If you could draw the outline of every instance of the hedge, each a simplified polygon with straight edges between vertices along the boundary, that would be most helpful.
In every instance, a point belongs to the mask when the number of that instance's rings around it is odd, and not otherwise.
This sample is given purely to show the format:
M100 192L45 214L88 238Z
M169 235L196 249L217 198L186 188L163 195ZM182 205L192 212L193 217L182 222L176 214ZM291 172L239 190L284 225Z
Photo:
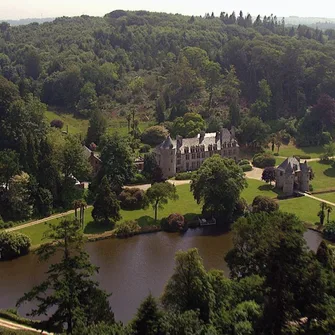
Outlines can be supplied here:
M253 167L249 164L240 166L242 168L243 172L245 172L252 171Z
M258 153L260 154L256 154L253 158L253 165L256 167L260 168L271 167L275 166L276 162L276 161L275 157L271 154L267 153Z
M31 245L31 241L29 237L21 233L13 232L8 232L4 231L0 233L0 261L10 260L24 255L28 254Z
M177 173L175 176L175 180L190 180L194 174L196 172L180 172L182 173Z
M141 230L141 228L136 221L125 221L127 222L120 223L114 231L116 237L123 238L131 237L132 236L138 234Z

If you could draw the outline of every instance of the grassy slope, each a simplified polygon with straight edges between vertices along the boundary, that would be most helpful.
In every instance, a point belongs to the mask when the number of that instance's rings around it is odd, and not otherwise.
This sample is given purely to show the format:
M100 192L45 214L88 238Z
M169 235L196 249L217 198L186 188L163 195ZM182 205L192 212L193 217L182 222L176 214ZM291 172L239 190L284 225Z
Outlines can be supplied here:
M288 157L296 155L298 156L301 155L307 155L311 157L312 158L319 158L320 156L323 152L323 147L321 146L310 147L298 148L293 145L294 144L290 144L286 146L282 145L280 148L279 153L280 156ZM274 152L277 152L276 148Z

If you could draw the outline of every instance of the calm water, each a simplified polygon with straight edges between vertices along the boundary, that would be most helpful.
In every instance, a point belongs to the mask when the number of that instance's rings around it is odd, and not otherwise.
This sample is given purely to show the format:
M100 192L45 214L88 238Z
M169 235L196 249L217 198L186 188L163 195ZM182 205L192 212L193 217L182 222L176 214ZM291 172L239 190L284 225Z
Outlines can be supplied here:
M203 229L190 230L184 235L161 233L137 236L127 239L111 239L87 244L86 249L93 263L101 268L97 278L102 288L113 293L110 300L116 319L126 322L133 317L140 303L150 292L157 297L162 293L165 284L173 272L175 251L186 250L193 247L197 247L207 269L214 268L223 269L227 275L228 271L224 258L226 254L232 247L232 235L228 233L219 233L215 227L207 227ZM10 262L0 263L0 308L9 308L15 306L17 299L41 281L47 268L47 264L41 264L33 253L26 256ZM309 231L304 235L311 250L316 250L322 238L315 232ZM19 310L22 315L30 310L30 306L26 305Z

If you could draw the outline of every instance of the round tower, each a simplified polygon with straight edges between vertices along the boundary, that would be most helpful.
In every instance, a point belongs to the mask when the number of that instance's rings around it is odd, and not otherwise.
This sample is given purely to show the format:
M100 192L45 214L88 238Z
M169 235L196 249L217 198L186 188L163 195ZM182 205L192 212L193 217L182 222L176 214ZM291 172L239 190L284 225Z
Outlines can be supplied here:
M161 169L162 170L163 178L167 179L176 175L176 148L170 136L168 136L164 142L160 145L158 149L159 153L159 165Z

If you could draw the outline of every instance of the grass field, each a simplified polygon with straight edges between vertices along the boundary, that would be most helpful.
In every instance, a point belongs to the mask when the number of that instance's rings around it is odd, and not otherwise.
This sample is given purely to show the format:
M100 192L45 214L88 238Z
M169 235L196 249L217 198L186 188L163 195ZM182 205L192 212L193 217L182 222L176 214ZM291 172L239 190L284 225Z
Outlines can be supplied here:
M316 161L318 162L312 162L308 163L312 168L315 176L311 183L313 185L314 191L326 190L327 189L335 188L335 168L330 164L324 164L320 162Z
M201 214L201 205L197 204L192 195L189 185L176 186L180 201L170 201L163 209L158 211L158 217L161 218L165 217L172 213L180 213L190 218L190 217ZM250 204L256 195L265 195L271 197L276 197L277 195L270 186L260 181L254 180L248 180L248 187L243 191L241 196L246 199ZM150 207L144 210L125 211L121 211L122 218L121 222L129 220L137 220L141 226L154 224L154 210ZM40 224L19 230L19 232L26 234L32 239L32 245L39 245L42 241L43 235L49 228L49 223L54 223L59 222L60 219L55 219L45 223ZM106 227L100 227L93 223L91 215L92 208L85 210L85 227L84 232L87 234L96 234L101 233L107 230ZM74 216L72 215L68 217L70 219Z
M312 158L319 158L320 156L323 152L323 147L321 146L306 147L302 148L298 148L292 144L286 145L288 146L283 145L281 146L279 151L279 155L281 156L288 157L296 155L296 156L303 155L307 155L311 157ZM277 152L277 150L274 151Z

